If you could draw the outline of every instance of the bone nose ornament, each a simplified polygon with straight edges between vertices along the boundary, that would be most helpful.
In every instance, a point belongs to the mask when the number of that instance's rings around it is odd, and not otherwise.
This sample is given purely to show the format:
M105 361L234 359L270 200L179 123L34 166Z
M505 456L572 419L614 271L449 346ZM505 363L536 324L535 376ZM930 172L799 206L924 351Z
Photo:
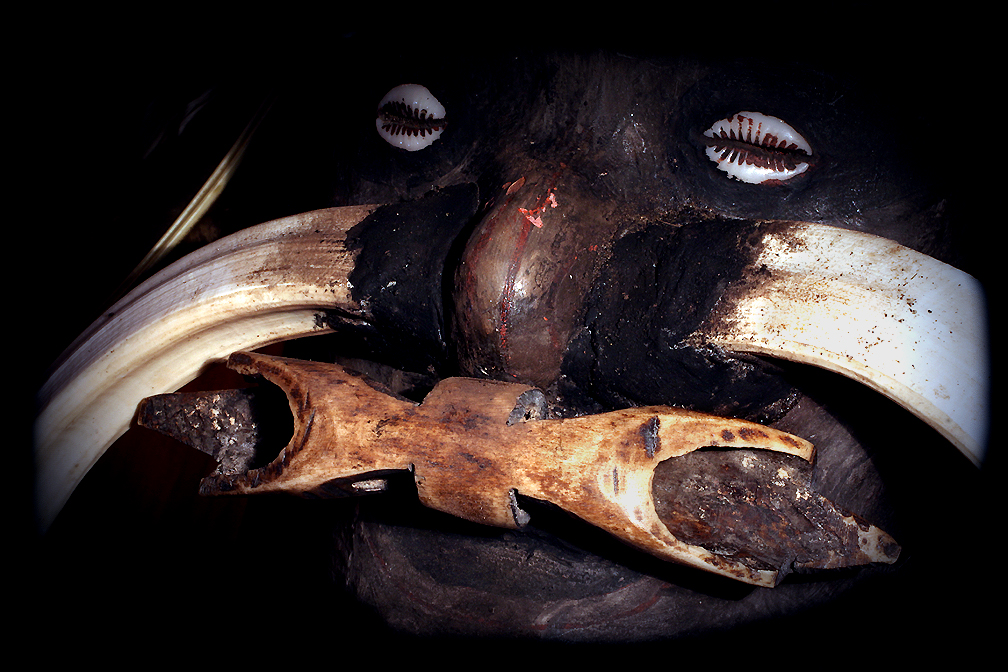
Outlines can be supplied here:
M443 379L420 405L382 393L339 366L242 352L230 356L228 366L243 374L261 376L285 391L294 420L293 437L274 460L262 468L219 470L200 485L202 494L252 494L266 492L330 494L341 485L374 484L391 471L411 470L421 502L427 506L474 522L514 529L529 521L516 495L547 501L655 556L756 585L773 586L787 573L682 540L664 522L679 515L659 514L652 485L660 464L708 446L726 449L754 448L812 461L814 447L804 439L757 424L666 407L633 408L577 418L536 420L539 398L528 385L462 378ZM834 514L838 526L853 532L853 549L823 552L818 560L797 563L815 567L836 566L836 556L849 556L844 565L896 560L898 545L886 533L843 514ZM137 422L156 429L175 395L160 395L141 403Z

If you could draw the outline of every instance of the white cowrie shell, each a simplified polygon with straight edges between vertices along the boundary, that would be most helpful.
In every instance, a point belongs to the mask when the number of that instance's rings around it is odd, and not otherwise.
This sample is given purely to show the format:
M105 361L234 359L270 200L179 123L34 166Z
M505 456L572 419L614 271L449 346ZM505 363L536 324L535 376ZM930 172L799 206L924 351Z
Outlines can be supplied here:
M376 119L376 127L380 135L391 145L410 151L416 151L427 147L440 137L446 124L445 119L445 108L430 92L426 87L415 84L404 84L396 87L389 91L379 104Z
M805 172L810 164L806 159L812 156L811 146L797 131L781 119L759 113L742 111L715 122L704 134L708 139L706 153L719 169L735 179L752 184L758 184L770 181L785 181Z

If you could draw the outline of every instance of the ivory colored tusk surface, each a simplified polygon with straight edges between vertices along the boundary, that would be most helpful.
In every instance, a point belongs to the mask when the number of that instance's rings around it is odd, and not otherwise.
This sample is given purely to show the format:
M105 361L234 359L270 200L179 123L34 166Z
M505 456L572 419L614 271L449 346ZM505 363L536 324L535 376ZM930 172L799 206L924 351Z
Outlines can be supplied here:
M347 279L357 256L345 248L345 234L377 206L353 206L304 213L253 227L222 239L186 257L147 280L110 309L68 348L39 394L39 414L35 421L36 514L41 530L50 525L78 483L108 447L127 429L141 398L175 390L195 378L207 363L225 358L231 353L326 330L316 318L322 310L338 309L354 315L363 312L352 300Z
M881 237L822 225L802 223L775 228L763 238L763 249L744 281L732 287L721 300L712 318L698 331L697 339L732 351L757 353L818 366L853 378L891 398L939 431L978 466L984 461L989 427L989 353L986 306L982 287L975 278L944 263Z

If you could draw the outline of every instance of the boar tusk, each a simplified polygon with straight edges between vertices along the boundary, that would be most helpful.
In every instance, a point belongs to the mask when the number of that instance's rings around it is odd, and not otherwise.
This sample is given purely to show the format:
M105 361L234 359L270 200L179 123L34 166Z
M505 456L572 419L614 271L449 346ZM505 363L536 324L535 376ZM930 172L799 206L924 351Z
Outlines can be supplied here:
M77 484L108 447L127 429L141 399L176 389L195 378L207 363L225 358L234 351L253 348L327 330L317 315L324 310L339 310L351 316L363 316L360 307L351 298L348 277L357 254L346 249L345 232L365 218L376 206L352 206L305 213L269 222L231 235L195 252L150 278L112 307L69 347L40 391L34 431L36 519L41 530L49 527Z
M973 277L940 261L880 237L823 225L800 223L774 227L763 239L761 252L741 282L734 283L693 338L731 351L756 353L817 366L851 377L889 397L935 428L978 466L984 461L989 421L989 357L986 307L982 285Z

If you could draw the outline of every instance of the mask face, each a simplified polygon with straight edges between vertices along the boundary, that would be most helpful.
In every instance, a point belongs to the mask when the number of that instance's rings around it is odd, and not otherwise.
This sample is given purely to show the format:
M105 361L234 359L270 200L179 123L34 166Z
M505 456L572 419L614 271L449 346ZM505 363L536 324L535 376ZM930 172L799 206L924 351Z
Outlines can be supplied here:
M374 306L374 320L336 335L289 344L285 356L374 362L369 374L418 398L438 379L453 375L524 381L543 390L556 416L566 416L661 403L756 420L809 439L818 447L811 478L821 494L890 532L913 562L796 577L772 590L743 587L643 556L537 502L523 501L532 523L523 533L490 531L419 508L408 487L360 502L251 502L238 530L258 538L235 585L261 585L266 566L293 566L284 544L329 566L353 596L340 609L377 612L384 623L421 634L499 635L635 641L708 633L747 624L753 638L765 633L761 618L807 634L806 613L832 628L851 621L873 637L894 614L871 606L883 602L911 624L971 602L934 583L934 578L960 571L934 549L933 536L955 528L966 539L983 535L982 474L940 436L901 408L852 381L800 365L694 347L687 338L719 301L719 291L748 263L747 242L766 223L813 222L881 236L978 274L974 224L961 216L959 177L922 140L943 123L900 88L888 92L879 79L837 74L814 64L607 53L573 54L518 51L498 57L401 62L391 58L365 59L336 86L314 78L278 100L236 180L221 201L220 232L319 207L388 202L401 207L352 231L351 245L361 252L353 297ZM284 584L283 591L324 623L339 617L304 596L313 589L333 592L325 571ZM184 543L205 544L219 533L204 527ZM233 557L236 545L212 541L221 557ZM918 611L920 590L935 597L933 608ZM202 573L190 568L182 576L202 590ZM400 148L389 137L421 138L424 142ZM232 515L234 502L205 505ZM83 533L63 532L66 546Z

